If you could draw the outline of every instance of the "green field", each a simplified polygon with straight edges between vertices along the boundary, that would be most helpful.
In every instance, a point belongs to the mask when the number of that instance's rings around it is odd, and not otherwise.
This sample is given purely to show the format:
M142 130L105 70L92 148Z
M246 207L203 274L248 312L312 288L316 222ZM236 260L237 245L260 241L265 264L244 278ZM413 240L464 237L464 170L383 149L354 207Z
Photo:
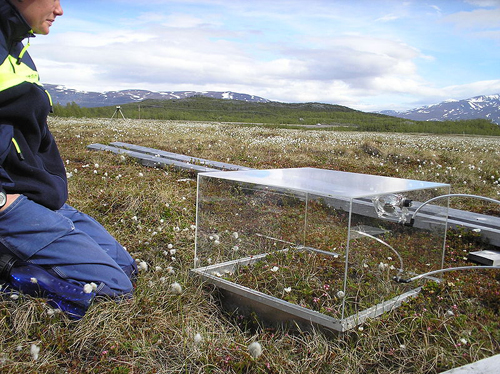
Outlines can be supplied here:
M125 117L131 119L146 119L196 121L234 122L251 125L258 124L269 127L299 128L314 127L328 130L333 128L337 131L353 131L417 133L462 134L491 135L500 135L500 127L490 121L482 119L437 122L433 121L414 121L378 114L361 112L343 106L318 103L284 103L276 102L260 103L218 99L198 96L177 100L148 100L138 103L121 105L121 110ZM111 118L115 113L116 107L82 108L72 102L64 106L56 105L54 109L55 115L67 117L82 117Z
M127 142L177 153L261 169L299 167L313 167L449 183L453 193L467 193L500 199L500 137L421 134L337 130L330 128L255 126L208 121L166 120L120 120L52 117L49 125L59 144L69 177L70 195L69 203L95 217L127 248L134 258L148 265L140 274L134 298L119 302L105 301L94 304L82 320L75 322L50 309L43 300L24 297L15 300L5 297L0 302L0 373L349 373L437 373L500 353L500 271L449 272L441 284L429 283L420 295L400 308L368 322L341 337L331 338L319 333L297 333L265 328L249 329L251 321L223 313L213 290L205 287L188 273L193 266L196 208L196 176L185 171L145 168L130 158L85 148L92 143ZM475 233L449 233L445 266L469 265L464 258L469 251L483 247ZM500 216L500 206L468 198L452 199L451 207ZM254 359L247 348L252 342L260 342L263 354ZM36 361L29 351L34 343L40 350ZM171 292L174 282L182 287L181 294ZM304 124L316 124L313 120L304 115ZM133 115L124 109L127 118ZM265 122L256 118L250 122Z

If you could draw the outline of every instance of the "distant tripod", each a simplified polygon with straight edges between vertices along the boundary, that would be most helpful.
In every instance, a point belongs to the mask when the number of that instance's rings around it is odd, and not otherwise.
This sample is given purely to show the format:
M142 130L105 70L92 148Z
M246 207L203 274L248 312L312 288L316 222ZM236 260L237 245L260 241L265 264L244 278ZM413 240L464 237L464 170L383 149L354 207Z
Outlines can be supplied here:
M116 114L117 117L118 119L118 112L122 117L124 120L125 118L122 111L120 106L116 106L115 112L113 114L111 118L111 119L115 117Z

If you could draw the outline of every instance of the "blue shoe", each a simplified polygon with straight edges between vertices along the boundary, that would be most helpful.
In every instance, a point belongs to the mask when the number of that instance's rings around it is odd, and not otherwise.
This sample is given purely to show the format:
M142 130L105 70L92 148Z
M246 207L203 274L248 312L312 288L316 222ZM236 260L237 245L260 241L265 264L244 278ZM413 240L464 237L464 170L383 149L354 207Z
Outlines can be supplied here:
M82 318L91 304L95 294L94 292L86 293L81 286L73 284L50 273L42 267L34 264L19 260L10 255L2 254L0 257L0 280L6 282L8 287L34 297L40 297L48 299L49 304L64 311L70 318L77 319Z

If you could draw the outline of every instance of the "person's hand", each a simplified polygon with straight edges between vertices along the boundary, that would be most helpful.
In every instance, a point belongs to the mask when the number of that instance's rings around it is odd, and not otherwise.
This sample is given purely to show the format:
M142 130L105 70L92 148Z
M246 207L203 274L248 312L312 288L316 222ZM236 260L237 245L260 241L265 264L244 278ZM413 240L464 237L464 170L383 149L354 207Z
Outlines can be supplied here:
M9 207L20 195L18 194L8 194L6 195L7 199L6 203L1 209L0 207L0 211L2 211Z

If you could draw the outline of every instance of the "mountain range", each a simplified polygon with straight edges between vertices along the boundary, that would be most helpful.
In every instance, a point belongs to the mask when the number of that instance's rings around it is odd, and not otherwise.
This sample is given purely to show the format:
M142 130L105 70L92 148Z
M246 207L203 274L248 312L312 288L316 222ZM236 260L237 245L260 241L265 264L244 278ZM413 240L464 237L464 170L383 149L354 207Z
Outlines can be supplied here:
M167 100L181 99L194 96L204 96L213 98L265 103L270 101L258 96L228 91L221 92L217 91L163 91L157 92L145 90L129 90L97 92L80 91L53 84L44 84L51 95L54 103L65 105L73 102L82 107L97 107L119 105L138 102L148 99ZM500 94L478 96L461 100L448 100L440 103L404 111L383 110L376 113L412 120L425 121L437 121L471 119L488 119L500 126Z
M204 91L200 92L192 91L163 91L157 92L145 90L128 90L99 92L79 91L74 89L66 88L65 86L50 84L44 84L44 86L49 92L54 103L65 105L73 102L82 107L96 107L120 105L138 102L148 99L164 100L181 99L198 95L220 99L236 100L254 102L269 102L269 100L257 96L227 91L223 92L211 91Z
M377 113L413 120L424 121L436 121L453 120L476 119L478 118L491 120L495 124L500 125L500 93L493 95L483 95L461 100L449 100L436 104L417 108L405 111L398 111L386 110Z

